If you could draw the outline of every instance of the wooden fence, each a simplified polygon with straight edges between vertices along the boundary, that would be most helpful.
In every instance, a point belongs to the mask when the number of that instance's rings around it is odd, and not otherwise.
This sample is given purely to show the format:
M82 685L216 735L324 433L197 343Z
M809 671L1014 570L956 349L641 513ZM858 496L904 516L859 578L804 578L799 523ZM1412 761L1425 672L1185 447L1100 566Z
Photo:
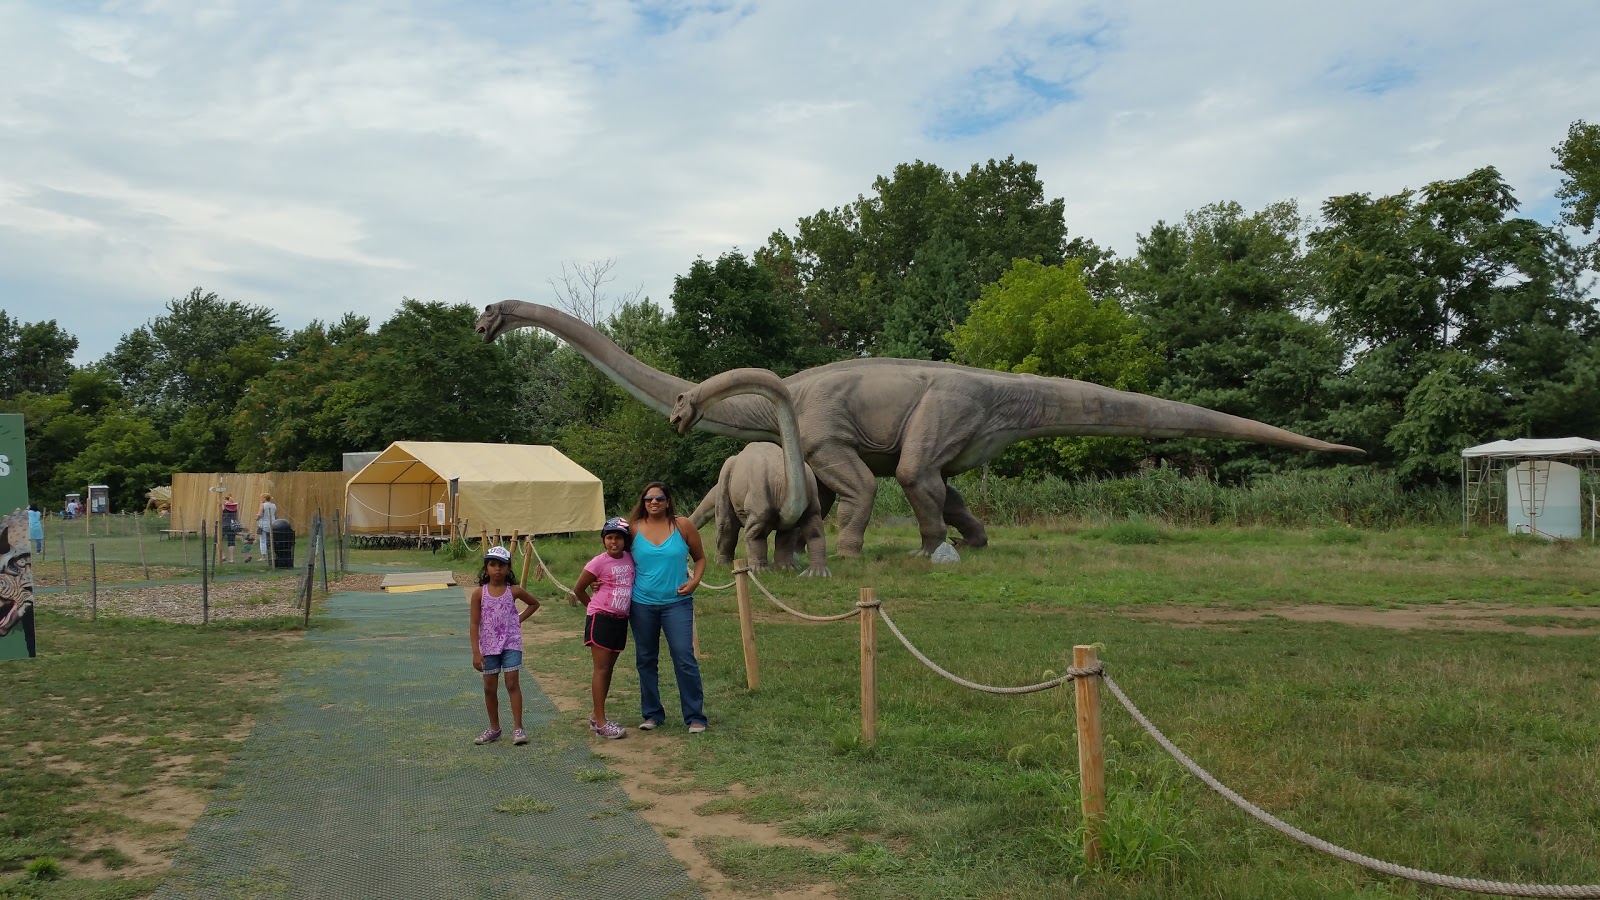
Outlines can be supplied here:
M336 510L343 512L345 485L355 472L277 472L273 473L177 473L173 475L172 494L171 529L197 531L202 520L214 523L220 518L220 507L224 493L239 502L240 520L252 532L262 493L270 493L277 506L279 518L287 519L298 531L309 531L315 513L320 510L328 517Z

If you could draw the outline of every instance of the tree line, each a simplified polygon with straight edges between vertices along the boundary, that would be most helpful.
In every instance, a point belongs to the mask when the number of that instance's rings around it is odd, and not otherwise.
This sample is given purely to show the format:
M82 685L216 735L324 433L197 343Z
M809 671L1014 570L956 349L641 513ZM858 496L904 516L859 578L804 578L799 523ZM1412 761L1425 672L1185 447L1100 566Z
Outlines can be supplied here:
M1008 157L952 172L922 161L899 165L853 200L773 232L761 248L694 260L674 281L668 309L635 294L608 297L609 261L564 267L555 300L652 366L695 381L743 365L785 374L832 361L869 355L916 358L1079 379L1202 405L1368 450L1364 464L1391 468L1410 483L1452 477L1462 446L1502 437L1600 435L1600 315L1592 275L1600 266L1600 126L1578 121L1554 150L1562 218L1551 224L1520 217L1513 189L1492 165L1385 197L1356 193L1329 198L1313 216L1286 200L1255 211L1223 201L1153 225L1126 257L1067 231L1064 199L1047 197L1034 165ZM178 471L337 470L343 453L408 440L551 443L604 480L612 507L647 479L665 478L691 495L710 486L734 442L698 432L684 437L547 334L522 331L485 346L473 331L477 307L408 299L380 326L353 314L286 332L271 310L195 288L87 366L70 363L78 342L54 321L22 323L0 312L0 409L27 416L30 492L48 503L91 482L109 484L119 508L139 507L144 491ZM1262 472L1334 464L1334 460L1228 441L1061 438L1019 443L991 466L997 477L1115 475L1158 464L1234 482ZM1561 225L1594 240L1573 241Z

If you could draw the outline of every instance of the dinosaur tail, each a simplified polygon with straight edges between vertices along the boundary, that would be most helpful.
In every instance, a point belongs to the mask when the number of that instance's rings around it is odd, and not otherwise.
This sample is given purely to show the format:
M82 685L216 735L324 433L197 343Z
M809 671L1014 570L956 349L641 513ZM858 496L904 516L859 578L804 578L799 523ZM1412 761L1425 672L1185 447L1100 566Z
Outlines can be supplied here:
M1044 415L1044 431L1057 435L1130 436L1152 438L1183 438L1192 437L1245 441L1306 451L1365 453L1361 448L1318 440L1254 420L1185 403L1081 383L1076 383L1087 389L1062 394Z
M722 487L720 481L711 488L689 517L695 528L700 528L713 519Z

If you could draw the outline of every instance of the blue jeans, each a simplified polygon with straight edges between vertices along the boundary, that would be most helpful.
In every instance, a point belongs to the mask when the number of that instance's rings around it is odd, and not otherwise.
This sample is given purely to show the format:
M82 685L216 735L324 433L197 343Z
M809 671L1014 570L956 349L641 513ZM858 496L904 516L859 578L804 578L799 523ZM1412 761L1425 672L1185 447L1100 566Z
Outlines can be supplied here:
M693 598L687 598L664 604L633 603L630 610L630 626L635 644L636 661L640 682L641 712L644 720L664 723L666 718L659 687L658 665L660 636L665 634L675 674L683 719L687 725L708 723L703 708L703 688L698 664L693 652Z

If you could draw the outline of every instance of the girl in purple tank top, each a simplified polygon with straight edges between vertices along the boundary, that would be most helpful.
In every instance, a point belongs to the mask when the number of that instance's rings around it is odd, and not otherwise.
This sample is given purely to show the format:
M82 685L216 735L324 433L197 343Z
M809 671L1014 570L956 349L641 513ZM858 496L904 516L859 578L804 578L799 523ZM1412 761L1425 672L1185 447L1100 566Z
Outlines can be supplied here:
M519 676L522 660L521 623L540 607L539 601L517 585L511 570L511 555L506 548L497 546L487 549L477 589L471 594L469 627L474 669L482 673L485 699L490 726L477 737L475 744L488 744L501 738L498 696L498 679L503 671L512 710L514 744L526 744L528 739L523 727L523 709ZM516 600L521 600L526 608L519 614L516 608Z

